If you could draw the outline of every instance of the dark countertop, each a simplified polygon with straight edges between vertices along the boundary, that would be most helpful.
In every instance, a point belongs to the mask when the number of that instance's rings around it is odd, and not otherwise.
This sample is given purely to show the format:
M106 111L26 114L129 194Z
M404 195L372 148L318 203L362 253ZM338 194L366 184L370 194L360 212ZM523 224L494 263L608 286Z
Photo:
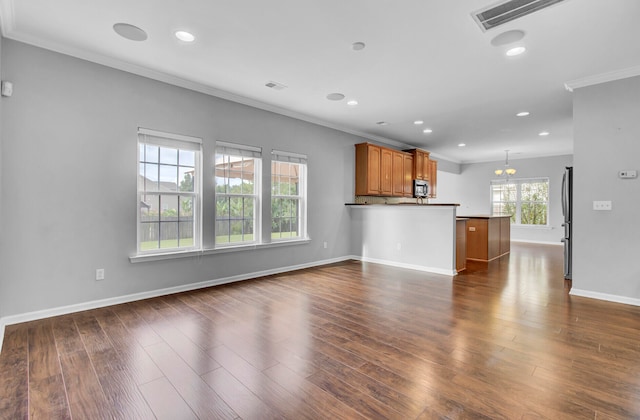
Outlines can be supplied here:
M345 203L346 206L400 206L404 207L405 206L426 207L431 206L431 207L436 206L460 206L460 204L454 203L428 203L423 204L411 203L390 203L386 204L370 203Z
M493 216L494 215L471 215L467 216L458 216L458 218L475 219L486 219L511 217L510 215L505 215L501 216L497 215Z

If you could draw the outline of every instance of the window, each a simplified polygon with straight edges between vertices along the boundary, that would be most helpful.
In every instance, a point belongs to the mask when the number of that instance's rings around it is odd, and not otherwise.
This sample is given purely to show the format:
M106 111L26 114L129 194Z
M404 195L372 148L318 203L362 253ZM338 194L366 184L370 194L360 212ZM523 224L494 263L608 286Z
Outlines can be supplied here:
M271 175L271 230L272 240L285 240L306 238L306 169L307 157L303 155L273 150L272 154Z
M178 250L197 249L201 248L200 235L200 182L201 139L166 133L140 128L138 132L138 225L137 232L139 253L152 252L165 252Z
M491 181L491 193L492 215L511 215L511 223L519 225L540 225L544 226L548 225L549 200L549 182L548 178L534 178L530 179L517 179L497 180Z
M217 142L215 160L215 239L216 247L260 242L260 208L261 188L260 184L261 174L261 148L221 142Z

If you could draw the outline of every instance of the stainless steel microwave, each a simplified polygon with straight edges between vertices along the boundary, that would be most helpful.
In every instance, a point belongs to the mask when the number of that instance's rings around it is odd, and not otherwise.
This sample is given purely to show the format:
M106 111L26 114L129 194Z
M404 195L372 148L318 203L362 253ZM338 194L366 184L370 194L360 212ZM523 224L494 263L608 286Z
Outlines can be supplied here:
M429 188L428 181L424 180L417 180L417 179L413 181L413 192L414 198L424 198L428 197L428 190Z

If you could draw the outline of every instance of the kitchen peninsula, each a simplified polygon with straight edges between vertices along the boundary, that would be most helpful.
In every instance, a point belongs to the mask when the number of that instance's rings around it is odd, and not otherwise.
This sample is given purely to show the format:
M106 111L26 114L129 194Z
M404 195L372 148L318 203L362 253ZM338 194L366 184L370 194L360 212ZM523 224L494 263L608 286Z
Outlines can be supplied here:
M456 265L456 212L457 204L362 204L348 203L351 215L351 238L363 261L373 262L447 275L457 274Z
M351 234L355 255L362 255L362 260L447 275L456 275L459 265L456 260L456 209L459 204L428 204L428 198L436 198L437 172L437 161L430 158L430 152L421 149L397 150L369 143L355 144L355 201L348 204L351 216Z

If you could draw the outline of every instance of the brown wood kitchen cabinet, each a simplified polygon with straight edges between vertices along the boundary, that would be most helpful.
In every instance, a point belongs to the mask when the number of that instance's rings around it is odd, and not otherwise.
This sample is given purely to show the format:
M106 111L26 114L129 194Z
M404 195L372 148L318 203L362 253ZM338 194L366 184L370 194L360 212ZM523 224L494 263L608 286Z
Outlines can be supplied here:
M467 249L467 259L482 261L490 261L500 257L510 252L510 216L468 216L466 233Z
M407 153L367 143L356 144L356 196L365 196L369 195L380 196L399 196L412 197L413 180L412 176L413 166L413 157Z
M403 189L403 195L406 197L413 197L413 180L414 160L413 156L404 152L403 156L404 160L404 166L403 164L404 171L403 178L404 182Z
M429 183L429 198L437 198L437 170L438 162L432 159L428 159L428 169L429 175L428 179Z
M381 175L382 153L381 147L368 143L356 144L356 195L382 195L381 182Z
M412 178L420 180L429 180L429 158L430 152L425 151L420 149L409 149L404 152L410 153L413 157L413 165L414 163Z
M466 233L467 227L467 218L456 218L456 271L460 272L466 269L467 249Z

